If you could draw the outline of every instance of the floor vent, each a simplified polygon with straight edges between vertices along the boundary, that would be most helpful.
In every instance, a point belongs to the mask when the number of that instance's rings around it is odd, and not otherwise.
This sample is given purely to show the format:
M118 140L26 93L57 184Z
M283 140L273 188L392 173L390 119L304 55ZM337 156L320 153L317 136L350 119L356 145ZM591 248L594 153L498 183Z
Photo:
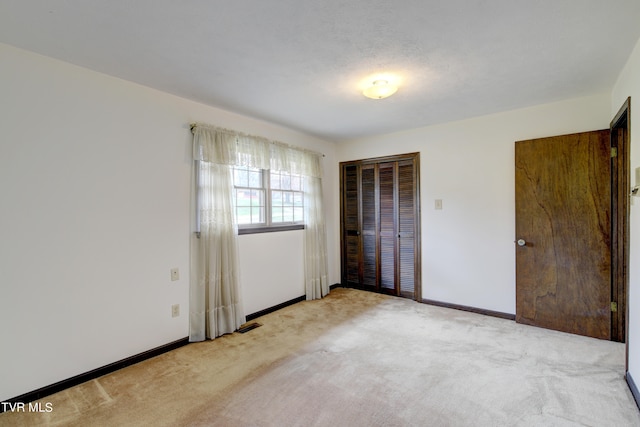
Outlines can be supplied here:
M252 330L258 327L263 326L259 323L255 322L253 323L247 324L238 329L238 332L243 334Z

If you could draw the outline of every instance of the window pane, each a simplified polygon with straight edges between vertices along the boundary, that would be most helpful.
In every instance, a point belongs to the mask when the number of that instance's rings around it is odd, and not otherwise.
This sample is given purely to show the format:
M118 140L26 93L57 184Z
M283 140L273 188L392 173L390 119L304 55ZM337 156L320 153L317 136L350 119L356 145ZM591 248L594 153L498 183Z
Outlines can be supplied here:
M236 206L240 207L243 206L250 206L251 204L251 192L247 190L243 189L236 189Z
M238 224L251 224L251 208L249 207L238 207L236 211L237 213L237 218Z
M304 212L303 208L299 207L301 208L296 207L295 209L294 207L294 221L297 222L302 222L304 219Z
M262 172L259 170L252 170L248 172L248 185L251 187L257 188L261 188L262 186Z
M272 209L272 222L274 223L278 223L282 222L283 215L282 212L282 208L278 206L273 206Z
M283 174L281 175L281 179L280 188L282 189L289 190L291 187L291 178L289 174Z
M283 192L281 191L273 191L271 192L272 200L272 206L281 206L283 202Z
M293 208L291 207L284 207L283 210L283 214L282 221L285 222L292 222L293 220Z
M252 222L253 224L257 224L264 223L263 208L261 207L252 207L251 210L251 214Z
M250 206L263 206L264 204L262 198L262 191L260 190L247 190L250 195Z
M294 206L303 206L303 193L299 192L295 192L297 193L294 193L294 203L293 201Z
M291 178L291 189L294 190L300 191L302 189L301 186L301 178L300 176L292 175Z
M270 176L270 184L272 189L279 189L281 188L280 183L280 174L277 172L271 171Z
M244 187L248 186L248 172L246 168L245 169L239 168L234 168L234 185Z

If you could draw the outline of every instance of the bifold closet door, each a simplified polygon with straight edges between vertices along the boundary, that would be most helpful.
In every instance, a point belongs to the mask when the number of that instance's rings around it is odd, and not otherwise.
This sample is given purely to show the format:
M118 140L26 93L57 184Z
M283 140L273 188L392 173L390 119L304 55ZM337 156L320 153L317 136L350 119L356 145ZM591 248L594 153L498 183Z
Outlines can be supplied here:
M380 218L380 286L382 291L414 299L415 287L415 223L416 219L415 206L415 181L413 160L383 163L379 164Z
M419 255L418 180L417 154L401 156L395 156L378 161L371 160L341 163L342 213L342 281L347 286L416 299L420 297L419 290Z
M377 242L377 227L376 166L372 164L363 166L353 165L344 167L343 172L343 281L346 280L348 286L373 290L377 290L378 285Z

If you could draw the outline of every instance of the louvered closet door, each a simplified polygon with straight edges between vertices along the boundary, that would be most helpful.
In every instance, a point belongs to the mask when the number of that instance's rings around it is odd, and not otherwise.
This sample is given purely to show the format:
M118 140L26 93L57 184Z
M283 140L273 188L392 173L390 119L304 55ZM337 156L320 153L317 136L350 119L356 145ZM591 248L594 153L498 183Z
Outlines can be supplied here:
M343 167L343 217L342 221L343 231L343 242L342 269L343 281L348 286L357 286L360 282L360 261L361 255L360 234L359 230L360 224L359 214L360 210L359 206L360 202L359 191L359 168L355 165Z
M377 239L376 192L376 182L375 165L363 165L361 168L361 177L362 221L361 225L363 273L361 283L365 289L375 289L377 286Z
M402 297L415 298L416 248L415 230L417 221L416 214L416 205L415 194L416 182L414 162L410 160L398 162L398 246L399 290Z
M396 265L397 251L396 242L397 238L396 221L396 195L395 162L379 163L379 216L380 226L379 230L380 248L380 287L383 292L389 293L397 295L396 286Z
M342 163L342 281L346 286L386 293L416 299L420 299L419 228L418 169L418 154L414 153L405 155Z

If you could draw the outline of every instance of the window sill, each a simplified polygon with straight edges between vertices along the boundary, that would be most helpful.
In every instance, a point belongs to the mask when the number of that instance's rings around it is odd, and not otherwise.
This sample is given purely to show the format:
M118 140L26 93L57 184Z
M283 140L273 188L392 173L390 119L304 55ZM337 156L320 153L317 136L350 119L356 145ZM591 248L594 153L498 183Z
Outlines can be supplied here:
M254 227L238 228L238 235L252 234L265 233L287 231L298 230L302 230L305 228L304 224L295 224L293 225L274 226L268 227Z

